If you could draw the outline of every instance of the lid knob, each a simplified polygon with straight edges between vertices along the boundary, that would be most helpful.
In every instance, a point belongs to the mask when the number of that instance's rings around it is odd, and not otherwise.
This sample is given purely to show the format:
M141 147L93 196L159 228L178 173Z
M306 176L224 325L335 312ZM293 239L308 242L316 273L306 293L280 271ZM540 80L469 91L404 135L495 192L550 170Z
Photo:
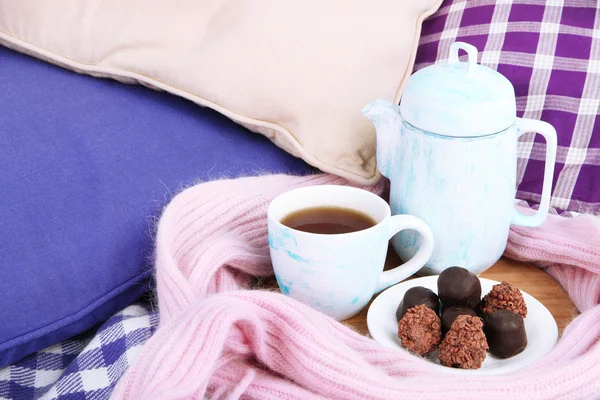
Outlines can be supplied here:
M466 51L467 55L468 68L467 71L468 74L472 73L477 66L477 57L478 53L477 48L470 44L462 42L455 42L450 46L449 57L449 64L457 64L460 62L458 56L459 50L461 49Z

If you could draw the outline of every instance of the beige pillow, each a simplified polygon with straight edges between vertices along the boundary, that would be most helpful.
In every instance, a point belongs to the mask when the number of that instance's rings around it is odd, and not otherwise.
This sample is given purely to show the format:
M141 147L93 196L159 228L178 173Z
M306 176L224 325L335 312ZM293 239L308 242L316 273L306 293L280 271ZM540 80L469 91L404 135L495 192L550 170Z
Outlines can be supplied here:
M0 0L0 43L82 73L142 84L167 91L216 110L237 122L268 137L278 146L320 169L362 184L375 183L379 178L375 158L375 133L372 125L359 113L365 104L376 98L398 101L401 89L412 69L422 21L439 7L441 0L233 0L84 0Z

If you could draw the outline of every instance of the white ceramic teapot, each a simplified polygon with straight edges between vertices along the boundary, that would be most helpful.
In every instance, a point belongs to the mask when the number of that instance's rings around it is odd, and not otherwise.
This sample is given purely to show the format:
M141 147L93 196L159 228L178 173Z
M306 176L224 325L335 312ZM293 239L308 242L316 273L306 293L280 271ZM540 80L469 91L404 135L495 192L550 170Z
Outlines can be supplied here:
M477 275L492 266L504 252L511 224L534 227L542 224L548 212L557 146L556 132L552 126L542 121L517 118L514 88L510 82L498 72L477 63L477 49L469 44L457 42L450 47L449 60L424 68L410 77L402 95L400 106L381 100L374 100L363 109L363 114L372 121L377 131L377 162L380 172L391 180L390 204L393 214L409 214L425 220L433 232L435 247L431 258L419 274L437 274L451 266L463 266ZM515 210L517 151L517 138L525 132L536 132L543 135L547 143L543 187L539 211L526 217ZM402 259L409 260L419 248L420 239L417 233L404 230L392 239L393 246ZM466 50L468 62L459 62L458 55L459 49Z

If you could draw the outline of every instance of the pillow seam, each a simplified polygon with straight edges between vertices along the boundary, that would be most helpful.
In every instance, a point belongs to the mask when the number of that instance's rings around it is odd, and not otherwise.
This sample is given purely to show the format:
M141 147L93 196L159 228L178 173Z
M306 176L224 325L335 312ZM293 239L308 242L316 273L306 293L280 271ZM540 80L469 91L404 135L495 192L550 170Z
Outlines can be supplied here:
M0 42L12 44L9 48L24 53L21 48L32 52L27 54L31 56L35 55L38 60L42 56L72 71L84 71L89 77L89 73L98 73L105 74L107 78L119 81L118 77L133 79L139 83L143 82L154 88L160 89L168 93L184 98L197 104L214 110L239 123L246 123L274 130L290 139L294 150L298 151L304 160L325 172L331 173L362 184L375 184L379 179L378 169L368 176L358 175L347 170L327 163L310 154L292 133L282 126L275 123L245 116L200 96L179 88L174 87L159 80L140 73L112 67L102 67L73 60L68 57L54 53L4 32L0 32ZM403 86L406 78L405 73L399 87ZM272 141L270 137L259 133Z
M414 50L411 54L411 57L403 74L403 77L398 85L394 98L394 103L398 104L400 100L402 91L404 87L412 73L414 66L422 30L422 26L424 21L438 10L443 2L443 0L439 0L431 6L431 8L424 11L417 16L415 27L415 32L413 46Z
M219 104L187 91L167 84L157 79L143 74L122 69L107 67L102 67L73 60L68 57L54 53L4 32L0 32L0 40L26 49L40 56L46 57L55 62L63 64L73 69L91 73L96 72L108 75L111 79L118 80L117 77L123 77L135 80L139 83L144 82L154 87L189 100L200 105L214 110L241 124L248 123L274 130L290 140L293 149L298 152L302 159L325 172L337 175L360 184L374 184L382 178L376 164L373 172L366 176L357 174L340 167L324 162L308 152L292 132L277 123L244 116ZM415 60L423 21L437 11L444 0L439 0L417 15L414 30L414 37L410 59L396 87L394 102L398 103L402 90L411 74ZM22 49L11 47L19 52ZM272 141L267 135L261 134Z

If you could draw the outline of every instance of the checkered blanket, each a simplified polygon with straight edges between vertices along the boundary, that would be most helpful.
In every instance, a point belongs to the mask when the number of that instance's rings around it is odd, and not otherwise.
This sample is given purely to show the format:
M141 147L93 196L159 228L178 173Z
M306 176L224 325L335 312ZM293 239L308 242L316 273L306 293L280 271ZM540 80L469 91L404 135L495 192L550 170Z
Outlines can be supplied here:
M97 329L29 356L18 363L0 370L0 399L21 400L41 399L51 400L108 399L118 380L136 357L142 346L153 333L158 323L158 314L146 303L137 303L126 308L112 317Z
M600 215L600 118L599 114L600 96L600 6L597 0L445 0L440 9L424 23L415 68L419 69L438 61L447 59L450 46L456 40L472 44L479 49L480 63L502 73L514 84L517 99L517 109L520 117L545 120L556 128L558 136L557 162L551 204L555 209ZM518 197L531 203L539 203L544 170L545 144L539 135L529 133L520 137L518 169Z

